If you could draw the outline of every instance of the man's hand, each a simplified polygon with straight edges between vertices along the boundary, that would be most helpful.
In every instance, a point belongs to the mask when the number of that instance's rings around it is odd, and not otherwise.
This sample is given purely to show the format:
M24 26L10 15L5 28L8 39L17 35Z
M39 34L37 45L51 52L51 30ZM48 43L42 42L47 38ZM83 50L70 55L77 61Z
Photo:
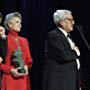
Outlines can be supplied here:
M75 45L73 50L75 50L75 51L79 57L80 55L80 51L78 47L76 46Z
M3 60L2 57L0 57L0 65Z
M0 36L2 39L6 39L5 30L5 28L1 26L0 27Z
M3 35L5 35L5 31L4 27L0 26L0 36Z

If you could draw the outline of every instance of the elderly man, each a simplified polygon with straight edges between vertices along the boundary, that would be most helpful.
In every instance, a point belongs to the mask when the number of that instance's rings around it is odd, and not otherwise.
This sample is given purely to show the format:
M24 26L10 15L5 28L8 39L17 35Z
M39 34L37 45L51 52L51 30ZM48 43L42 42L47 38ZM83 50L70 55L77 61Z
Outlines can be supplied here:
M0 66L2 62L4 63L7 51L7 41L5 33L5 31L4 27L0 26ZM1 90L1 82L2 76L2 72L0 70L0 90ZM0 13L0 24L1 24L3 17L2 18L2 13Z
M6 51L7 46L6 42L7 44L7 41L5 33L5 28L1 26L0 27L0 60L1 62L4 58L5 60L7 49ZM0 15L0 24L1 24L3 17L1 12ZM2 58L3 58L3 59L2 60Z
M57 10L54 14L53 16L55 24L56 24L57 28L50 32L48 34L45 53L46 53L45 56L45 60L44 75L43 90L78 90L78 70L80 66L79 59L78 60L80 53L80 52L78 48L69 36L70 36L70 32L73 31L73 26L75 22L74 21L71 11L67 10Z

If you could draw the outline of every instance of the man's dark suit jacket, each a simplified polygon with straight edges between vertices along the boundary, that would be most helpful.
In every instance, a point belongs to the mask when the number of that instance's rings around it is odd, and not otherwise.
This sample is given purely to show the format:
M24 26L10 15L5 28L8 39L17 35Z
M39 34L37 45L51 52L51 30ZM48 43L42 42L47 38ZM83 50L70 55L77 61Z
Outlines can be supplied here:
M54 30L50 32L49 32L47 40L46 49L45 62L44 73L43 86L43 90L77 90L77 65L76 60L78 57L75 51L71 50L70 44L69 43L67 39L63 33L58 29L56 29Z
M0 37L0 56L4 59L5 59L7 52L7 39L1 39Z
M3 59L3 62L1 63L6 63L4 61L7 54L7 39L1 39L0 37L0 57L4 58ZM0 72L0 89L1 87L1 70Z

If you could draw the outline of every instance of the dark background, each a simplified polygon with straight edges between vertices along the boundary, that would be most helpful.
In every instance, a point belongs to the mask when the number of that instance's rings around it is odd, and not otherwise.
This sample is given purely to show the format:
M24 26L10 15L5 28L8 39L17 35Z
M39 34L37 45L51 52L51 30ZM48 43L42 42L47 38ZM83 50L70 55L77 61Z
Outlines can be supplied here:
M21 13L23 18L22 27L23 25L22 30L20 34L23 36L24 36L29 40L31 53L33 60L33 66L31 70L30 69L31 84L32 90L42 90L43 74L43 68L44 56L45 42L47 35L47 33L55 28L55 24L54 24L52 16L54 12L58 9L68 9L72 11L76 24L82 25L83 33L88 43L90 44L90 26L89 22L90 18L89 9L90 8L89 3L87 0L0 0L0 12L2 12L3 16L3 20L4 20L5 15L12 12L16 12L17 11ZM90 83L90 69L89 71L90 65L89 66L90 60L89 61L90 54L90 49L89 51L81 36L77 29L75 28L74 32L72 34L79 47L81 51L81 77L83 84L84 90L90 90L89 87L90 89L89 81ZM2 26L3 24L3 22L2 21Z

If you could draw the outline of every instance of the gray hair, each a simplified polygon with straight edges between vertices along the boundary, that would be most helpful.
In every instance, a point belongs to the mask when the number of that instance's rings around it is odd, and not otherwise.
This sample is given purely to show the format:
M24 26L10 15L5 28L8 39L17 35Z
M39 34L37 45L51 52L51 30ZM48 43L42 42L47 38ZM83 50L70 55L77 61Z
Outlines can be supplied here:
M62 9L63 10L58 10L55 12L54 12L53 16L54 22L57 26L60 20L64 20L66 18L66 14L71 14L71 11Z
M7 14L5 18L4 25L7 30L8 28L9 30L8 23L13 17L17 17L21 19L22 21L22 17L20 13L18 12L15 12Z

